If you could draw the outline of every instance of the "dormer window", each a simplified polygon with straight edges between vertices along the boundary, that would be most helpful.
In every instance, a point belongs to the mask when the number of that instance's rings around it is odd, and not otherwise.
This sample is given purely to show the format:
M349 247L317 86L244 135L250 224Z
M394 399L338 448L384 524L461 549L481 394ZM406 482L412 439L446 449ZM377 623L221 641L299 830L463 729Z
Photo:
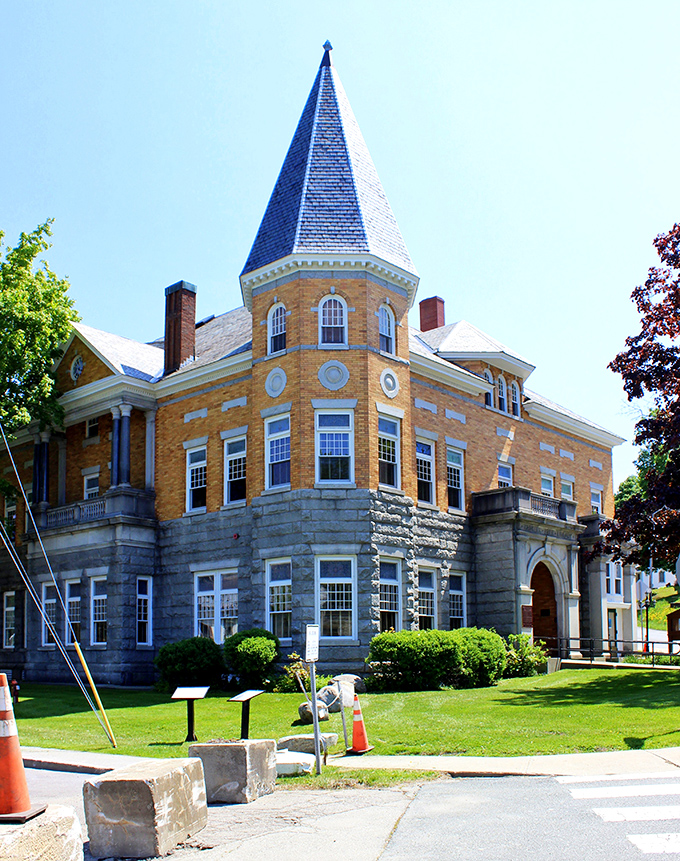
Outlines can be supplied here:
M391 310L386 306L381 306L378 313L379 321L380 351L385 353L394 354L394 337L395 325L394 316Z
M484 396L485 400L485 406L489 407L493 407L493 389L492 391L486 392ZM484 372L484 379L489 383L493 385L493 377L490 370L486 369Z
M320 319L319 344L324 345L347 345L347 312L344 300L334 295L323 299L320 306Z
M498 409L503 412L507 412L507 398L506 385L503 377L498 377Z
M282 351L286 349L286 307L282 304L277 304L270 310L268 318L268 353L271 354Z
M517 417L521 416L520 415L520 391L517 382L513 381L511 385L512 414Z

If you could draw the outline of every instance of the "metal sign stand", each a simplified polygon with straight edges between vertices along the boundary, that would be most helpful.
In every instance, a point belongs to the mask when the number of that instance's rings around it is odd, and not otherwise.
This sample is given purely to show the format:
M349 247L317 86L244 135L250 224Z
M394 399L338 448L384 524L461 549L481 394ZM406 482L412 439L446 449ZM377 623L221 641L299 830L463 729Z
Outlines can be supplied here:
M313 720L316 767L316 774L321 775L321 749L318 710L316 694L316 681L315 664L318 659L319 643L319 625L306 625L305 661L310 665L310 681L311 705Z
M186 742L197 741L194 729L194 703L196 699L201 699L205 697L210 687L178 687L172 695L171 699L184 699L187 703L187 733Z
M247 690L229 699L230 702L239 702L242 704L241 721L241 739L249 739L250 701L255 697L265 692L264 690Z

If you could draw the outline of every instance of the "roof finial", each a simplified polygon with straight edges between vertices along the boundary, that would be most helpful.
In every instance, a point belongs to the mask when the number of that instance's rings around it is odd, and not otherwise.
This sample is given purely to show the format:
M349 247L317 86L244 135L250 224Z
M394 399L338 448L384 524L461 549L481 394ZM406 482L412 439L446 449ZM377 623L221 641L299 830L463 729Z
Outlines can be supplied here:
M320 65L321 67L326 66L331 66L331 61L330 52L332 51L333 47L329 40L326 41L323 46L324 50L324 54Z

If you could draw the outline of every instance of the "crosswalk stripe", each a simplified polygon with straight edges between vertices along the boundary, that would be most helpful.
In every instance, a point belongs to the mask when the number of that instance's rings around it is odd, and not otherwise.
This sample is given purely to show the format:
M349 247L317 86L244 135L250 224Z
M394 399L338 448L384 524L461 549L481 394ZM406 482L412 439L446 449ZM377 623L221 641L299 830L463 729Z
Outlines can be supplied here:
M633 797L638 796L673 795L680 795L680 784L654 784L648 785L593 787L579 789L575 788L569 790L573 798L578 799L613 798Z
M676 854L680 853L680 834L676 833L668 833L664 834L651 834L627 835L629 840L640 849L643 853Z
M594 808L593 811L605 821L610 822L633 821L650 821L680 819L680 805L665 805L663 806L627 807L621 808Z
M668 770L656 772L640 773L599 775L583 776L556 776L556 781L561 784L588 783L635 780L680 778L680 769L674 767L672 770Z

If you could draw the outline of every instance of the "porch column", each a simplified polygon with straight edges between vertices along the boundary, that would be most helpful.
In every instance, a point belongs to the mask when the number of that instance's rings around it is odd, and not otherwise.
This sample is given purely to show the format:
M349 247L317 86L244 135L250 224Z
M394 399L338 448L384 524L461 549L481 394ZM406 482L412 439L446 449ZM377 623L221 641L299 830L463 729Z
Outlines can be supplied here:
M119 484L119 457L120 435L120 410L117 406L111 407L112 421L111 456L111 487L113 488Z
M60 507L66 504L66 459L67 451L65 438L59 437L57 441L58 447L58 496L57 502Z
M42 431L40 434L40 458L41 462L40 467L40 489L39 502L49 504L49 447L50 431Z
M132 407L126 404L120 404L121 420L120 445L120 485L130 486L130 419Z
M34 434L33 468L32 495L33 502L36 504L40 499L41 463L41 453L40 434Z
M156 409L145 411L146 425L145 468L145 486L147 490L154 490L155 486L155 421Z

